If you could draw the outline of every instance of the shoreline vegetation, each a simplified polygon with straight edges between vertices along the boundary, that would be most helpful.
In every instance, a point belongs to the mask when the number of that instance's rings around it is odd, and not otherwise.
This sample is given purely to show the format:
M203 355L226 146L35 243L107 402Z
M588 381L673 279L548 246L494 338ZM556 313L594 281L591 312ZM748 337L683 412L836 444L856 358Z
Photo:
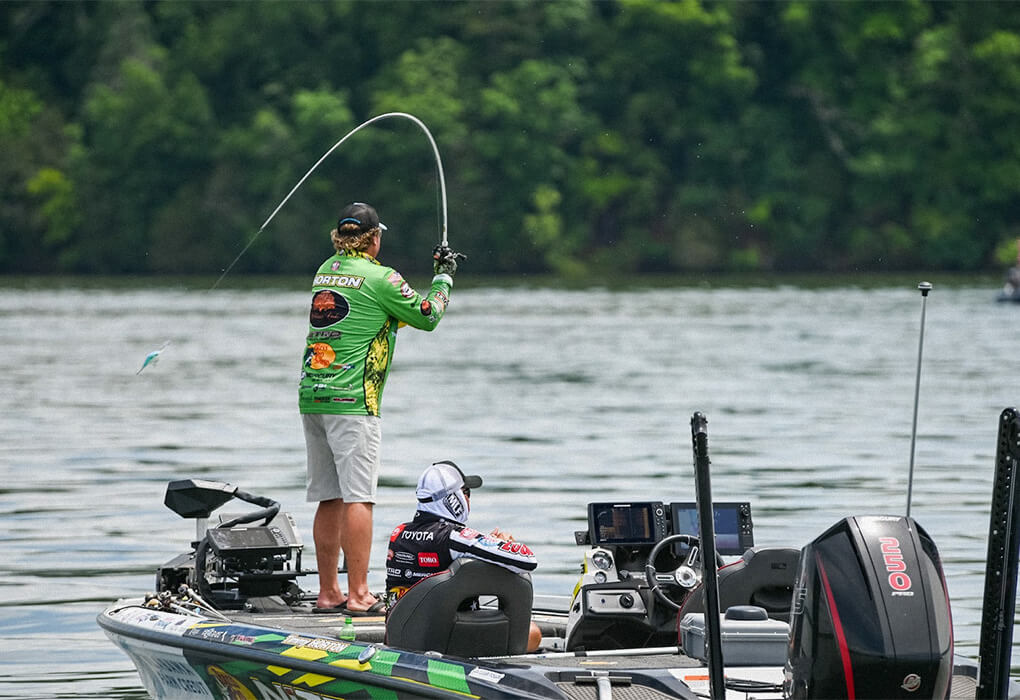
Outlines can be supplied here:
M442 154L448 194L451 248L470 254L464 274L545 275L580 281L653 273L713 280L716 273L870 273L920 269L996 273L1016 261L1020 214L1020 15L1014 3L904 0L874 2L589 0L329 2L68 2L41 0L0 4L0 274L217 274L252 238L259 224L336 139L373 116L394 111L411 113L428 125ZM233 274L299 274L318 263L339 209L350 200L373 202L389 227L381 258L402 272L423 268L438 236L438 179L428 142L413 125L384 122L360 132L325 161L238 262Z

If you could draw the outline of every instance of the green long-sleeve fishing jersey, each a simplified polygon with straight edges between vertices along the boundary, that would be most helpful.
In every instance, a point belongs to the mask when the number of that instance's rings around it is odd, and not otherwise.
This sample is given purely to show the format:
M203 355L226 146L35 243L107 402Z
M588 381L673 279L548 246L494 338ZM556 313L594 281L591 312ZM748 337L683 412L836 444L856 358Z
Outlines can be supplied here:
M299 388L299 412L309 414L334 414L379 415L383 391L394 351L398 326L404 324L426 331L434 329L444 315L452 286L452 278L444 273L434 276L427 296L419 294L393 269L382 265L369 255L351 251L343 251L326 260L320 267L313 280L308 332Z

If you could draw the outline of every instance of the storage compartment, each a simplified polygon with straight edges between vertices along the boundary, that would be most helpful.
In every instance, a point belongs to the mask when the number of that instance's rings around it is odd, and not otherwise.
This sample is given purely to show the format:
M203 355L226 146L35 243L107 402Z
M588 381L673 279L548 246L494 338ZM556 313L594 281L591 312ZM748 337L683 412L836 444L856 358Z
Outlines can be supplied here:
M765 610L756 606L732 606L721 617L721 634L723 661L725 666L782 666L786 659L789 630L789 624L768 618ZM680 644L687 656L702 661L707 661L705 621L703 613L687 613L679 623Z

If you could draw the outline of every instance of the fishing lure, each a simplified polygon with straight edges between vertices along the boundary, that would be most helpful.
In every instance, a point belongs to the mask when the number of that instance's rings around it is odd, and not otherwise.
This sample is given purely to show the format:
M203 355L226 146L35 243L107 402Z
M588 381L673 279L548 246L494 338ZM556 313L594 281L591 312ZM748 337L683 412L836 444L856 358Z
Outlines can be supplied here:
M143 362L142 366L136 371L136 376L142 372L148 366L156 364L161 354L170 343L169 339L157 350L148 353Z

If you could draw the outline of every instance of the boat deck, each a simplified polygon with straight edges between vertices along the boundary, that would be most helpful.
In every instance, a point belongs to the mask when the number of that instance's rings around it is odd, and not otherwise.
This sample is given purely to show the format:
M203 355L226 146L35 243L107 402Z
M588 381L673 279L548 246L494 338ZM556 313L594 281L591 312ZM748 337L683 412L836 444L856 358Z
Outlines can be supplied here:
M284 629L290 632L338 638L346 618L345 613L313 613L314 604L310 600L299 607L282 607L277 611L228 611L227 616L235 621L247 624ZM542 631L543 637L550 641L564 638L567 618L566 609L569 602L566 598L558 596L535 596L532 618ZM382 644L385 639L385 615L371 616L353 616L352 621L355 626L358 641ZM482 605L487 604L483 598Z
M679 653L673 648L635 650L631 652L565 652L562 645L566 625L565 598L536 596L533 619L542 631L545 646L536 653L522 656L486 659L487 666L496 665L540 667L573 700L594 700L599 697L597 687L582 680L602 674L610 676L615 684L623 685L613 697L629 700L654 700L677 697L649 686L639 677L649 672L654 675L666 673L690 686L695 692L708 690L708 677L703 663ZM306 609L277 612L230 611L229 617L236 622L285 630L289 633L338 638L346 617L342 614L315 614L310 603ZM775 688L782 680L782 669L767 667L729 667L726 678L749 685L747 694L730 689L726 697L782 698L782 693ZM974 699L976 694L977 665L968 659L957 656L950 697L954 699ZM383 644L385 640L385 616L352 617L358 642Z

